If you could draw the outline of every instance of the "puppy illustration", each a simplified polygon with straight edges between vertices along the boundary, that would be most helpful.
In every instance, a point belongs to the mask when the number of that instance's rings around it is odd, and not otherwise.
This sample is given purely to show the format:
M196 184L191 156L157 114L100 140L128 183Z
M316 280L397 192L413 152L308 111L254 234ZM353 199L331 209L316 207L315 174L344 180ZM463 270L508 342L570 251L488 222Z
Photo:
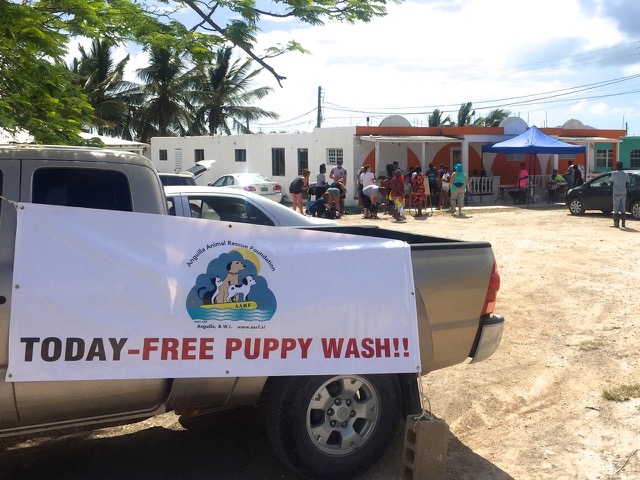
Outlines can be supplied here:
M245 269L245 265L241 262L236 260L228 263L227 266L227 274L223 280L217 292L214 297L214 303L223 303L227 302L229 286L233 285L237 285L239 282L239 272Z
M252 275L249 275L243 279L241 284L233 285L229 285L228 291L227 302L240 302L240 296L242 296L242 300L246 300L252 286L256 284L256 281Z
M222 283L222 279L218 277L213 277L210 279L214 289L206 290L206 287L202 287L198 289L197 293L204 305L208 305L213 303L213 298L216 292L219 288ZM204 289L204 292L201 296L201 293Z

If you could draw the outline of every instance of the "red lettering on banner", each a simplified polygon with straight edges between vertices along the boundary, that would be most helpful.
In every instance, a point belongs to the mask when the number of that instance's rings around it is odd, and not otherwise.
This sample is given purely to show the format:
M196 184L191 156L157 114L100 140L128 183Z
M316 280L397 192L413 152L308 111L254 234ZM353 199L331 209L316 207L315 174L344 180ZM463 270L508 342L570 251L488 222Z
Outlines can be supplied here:
M166 359L174 360L178 360L178 352L179 340L175 338L163 338L162 341L161 360L168 360Z
M214 354L209 352L213 352L214 346L213 347L214 338L202 338L200 342L199 349L199 358L202 360L214 360Z
M371 358L375 357L380 358L398 357L402 356L409 357L408 346L408 338L402 338L403 352L399 351L400 342L398 338L364 338L358 341L356 338L322 338L321 341L324 358Z
M145 338L143 341L142 356L142 360L151 360L153 352L160 352L160 360L168 360L172 361L179 360L213 360L214 356L213 352L214 348L214 338L177 338L168 337L164 338ZM137 354L139 350L129 349L128 352L130 355Z
M149 360L151 352L158 351L157 343L159 342L159 338L145 338L143 342L142 360Z
M286 359L294 355L297 349L300 349L299 358L308 358L308 352L313 338L284 338L280 340L276 338L269 338L229 338L226 340L225 359L230 360L235 356L240 355L249 360L277 358Z

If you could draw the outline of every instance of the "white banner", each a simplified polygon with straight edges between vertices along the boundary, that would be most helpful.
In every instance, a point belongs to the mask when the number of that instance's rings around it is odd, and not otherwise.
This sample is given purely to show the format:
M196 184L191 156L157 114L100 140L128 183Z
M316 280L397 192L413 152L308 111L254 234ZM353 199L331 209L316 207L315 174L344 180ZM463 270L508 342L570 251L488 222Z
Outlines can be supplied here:
M27 204L18 209L13 293L11 309L8 381L204 377L413 372L419 369L418 336L410 248L402 241L156 215Z

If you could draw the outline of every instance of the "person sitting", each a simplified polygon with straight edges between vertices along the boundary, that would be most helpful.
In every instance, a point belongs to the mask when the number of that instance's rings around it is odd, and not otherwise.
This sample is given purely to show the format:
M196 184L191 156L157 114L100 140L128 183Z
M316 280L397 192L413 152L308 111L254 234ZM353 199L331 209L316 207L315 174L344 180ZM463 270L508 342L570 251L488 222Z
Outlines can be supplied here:
M556 202L556 194L558 190L560 184L564 184L564 177L558 173L558 169L553 169L549 180L547 184L548 190L548 197L547 202L548 204Z

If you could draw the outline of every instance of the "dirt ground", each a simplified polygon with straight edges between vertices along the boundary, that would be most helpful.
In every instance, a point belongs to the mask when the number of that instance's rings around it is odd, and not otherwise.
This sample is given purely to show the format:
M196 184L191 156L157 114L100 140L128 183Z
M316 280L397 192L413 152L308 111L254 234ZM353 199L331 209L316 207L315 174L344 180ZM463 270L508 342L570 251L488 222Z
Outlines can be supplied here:
M456 218L444 212L398 224L383 214L378 220L364 220L358 215L348 215L339 222L349 224L374 223L382 227L460 239L489 241L493 246L502 282L496 311L506 316L506 327L501 346L489 360L474 365L465 364L431 373L422 381L431 412L448 423L451 433L447 461L447 480L570 479L640 479L640 397L619 403L603 399L603 391L623 385L640 384L639 336L640 278L640 222L628 220L626 230L610 228L611 219L600 213L571 217L564 208L505 208L481 207L466 209L466 218ZM298 478L281 465L269 448L263 426L253 411L244 411L215 416L198 432L183 430L172 413L130 426L54 438L34 438L23 442L5 441L6 451L0 451L0 476L13 479L233 479L243 480L266 479L294 480ZM359 480L403 479L401 431L386 456Z

